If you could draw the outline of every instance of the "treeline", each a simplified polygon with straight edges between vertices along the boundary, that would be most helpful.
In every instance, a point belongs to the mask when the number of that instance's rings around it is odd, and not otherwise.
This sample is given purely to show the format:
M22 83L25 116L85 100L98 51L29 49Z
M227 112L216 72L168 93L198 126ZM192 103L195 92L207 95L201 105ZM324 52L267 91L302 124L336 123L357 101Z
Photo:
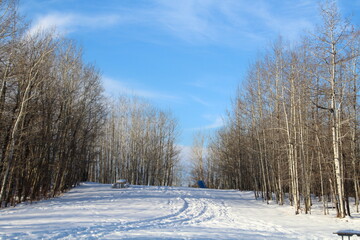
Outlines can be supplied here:
M104 134L98 139L99 143L99 155L96 161L91 164L89 172L89 180L105 183L111 183L120 178L125 178L133 184L142 185L155 185L170 186L178 182L177 167L179 151L176 146L176 139L178 135L177 122L170 112L165 112L157 109L145 101L135 97L131 98L125 97L121 97L116 102L111 105L111 109L106 122L103 128Z
M211 187L232 188L244 190L254 190L256 197L262 197L265 201L274 200L280 204L284 204L287 197L293 206L296 214L301 212L310 213L312 205L312 196L316 196L323 204L324 214L328 214L328 209L334 207L339 218L351 214L349 198L355 198L355 211L359 211L360 144L359 129L359 64L360 44L359 29L342 19L335 3L331 3L321 6L320 12L323 22L313 33L309 33L297 43L286 44L280 39L260 58L250 66L244 87L240 89L226 120L226 125L209 140L206 156L193 158L202 161L203 177Z
M178 152L175 148L176 130L176 122L169 113L165 113L134 99L122 99L114 105L107 104L112 101L105 98L101 82L101 76L95 66L84 62L81 49L74 42L47 31L29 32L27 25L17 14L17 0L5 0L0 2L0 208L26 201L31 201L55 196L67 190L82 181L92 180L110 183L119 177L128 179L133 184L145 184L172 185L175 174L175 166Z
M34 200L45 197L54 196L86 178L86 171L89 161L96 152L94 144L104 121L104 104L100 82L101 77L94 66L83 63L81 50L72 41L58 38L47 32L41 32L29 34L25 25L17 15L16 10L16 1L1 1L0 6L1 17L0 26L1 37L0 42L0 167L0 201L1 207L27 200Z

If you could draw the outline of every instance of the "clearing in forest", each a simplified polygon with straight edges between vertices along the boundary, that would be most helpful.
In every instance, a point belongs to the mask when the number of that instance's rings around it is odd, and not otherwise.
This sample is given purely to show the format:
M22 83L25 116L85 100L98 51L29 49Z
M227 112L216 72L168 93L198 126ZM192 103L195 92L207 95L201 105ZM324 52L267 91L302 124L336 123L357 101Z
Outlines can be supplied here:
M133 186L123 189L113 189L110 184L84 183L58 198L46 200L31 204L21 204L14 208L0 209L0 239L215 239L219 240L224 239L340 239L332 232L344 229L360 230L360 214L355 215L351 218L337 219L333 215L325 216L321 214L321 209L314 209L311 215L294 215L292 206L279 206L274 203L266 204L259 200L255 200L252 192L242 192L234 190L225 190L203 189L180 187L165 187Z

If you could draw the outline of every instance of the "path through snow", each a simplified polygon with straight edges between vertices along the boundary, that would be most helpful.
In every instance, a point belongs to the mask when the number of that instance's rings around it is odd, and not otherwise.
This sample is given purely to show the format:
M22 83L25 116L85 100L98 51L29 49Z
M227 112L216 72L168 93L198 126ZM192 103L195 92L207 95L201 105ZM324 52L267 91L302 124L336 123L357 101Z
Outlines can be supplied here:
M32 204L22 204L14 208L0 210L0 239L7 239L215 239L219 240L224 239L340 239L333 232L342 229L355 229L360 230L360 216L357 215L350 219L337 219L332 216L323 216L320 212L309 215L294 215L291 207L273 204L267 205L258 200L254 200L252 192L241 192L233 190L219 190L176 187L157 187L135 186L125 189L111 189L111 185L92 183L83 183L78 187L73 189L61 197Z

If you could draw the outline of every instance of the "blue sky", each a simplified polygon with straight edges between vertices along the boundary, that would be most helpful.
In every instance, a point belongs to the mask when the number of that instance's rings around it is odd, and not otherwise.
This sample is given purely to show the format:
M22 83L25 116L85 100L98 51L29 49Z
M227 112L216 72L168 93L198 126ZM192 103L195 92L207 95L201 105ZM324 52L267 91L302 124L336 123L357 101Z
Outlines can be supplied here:
M312 29L319 20L316 1L310 0L290 0L284 1L274 0L115 0L21 0L20 4L20 12L33 21L30 31L40 28L57 27L57 31L78 42L84 48L84 57L87 62L95 63L102 72L104 85L107 94L115 96L119 94L133 94L147 99L161 109L170 109L179 122L181 133L178 144L187 147L191 145L193 134L200 130L210 132L222 126L222 117L231 105L231 98L235 96L236 90L245 76L248 65L273 41L281 34L286 40L295 41L304 31ZM339 5L343 14L347 16L354 14L352 22L359 25L360 0L339 0Z

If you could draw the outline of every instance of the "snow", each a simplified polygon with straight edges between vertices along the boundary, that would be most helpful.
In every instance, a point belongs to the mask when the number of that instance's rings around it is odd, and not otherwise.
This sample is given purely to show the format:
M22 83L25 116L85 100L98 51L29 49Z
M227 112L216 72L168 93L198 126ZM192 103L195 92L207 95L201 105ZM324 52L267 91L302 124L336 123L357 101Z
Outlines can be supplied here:
M179 187L165 187L133 186L123 189L113 189L110 184L91 183L87 182L71 190L60 197L31 204L21 204L14 208L0 209L0 239L147 239L215 239L219 240L228 239L342 239L333 233L345 229L356 231L360 231L360 215L356 214L352 218L338 219L331 215L323 216L320 208L313 210L311 215L302 214L294 215L292 207L288 206L279 206L274 203L267 204L259 200L255 200L252 192L242 192L234 190L220 190ZM353 235L352 240L360 239Z

